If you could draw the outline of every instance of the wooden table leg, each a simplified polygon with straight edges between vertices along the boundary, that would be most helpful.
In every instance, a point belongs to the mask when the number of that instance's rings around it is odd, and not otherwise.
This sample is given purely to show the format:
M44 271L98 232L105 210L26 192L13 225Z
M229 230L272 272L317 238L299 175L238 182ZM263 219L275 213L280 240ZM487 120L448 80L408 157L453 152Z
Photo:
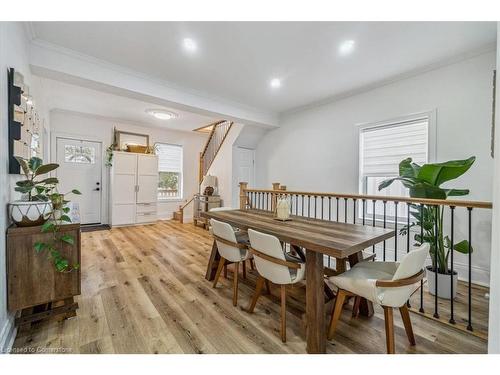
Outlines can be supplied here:
M220 256L218 252L216 241L214 239L211 252L209 260L205 277L207 281L212 281L214 280L220 258Z
M326 347L325 312L323 279L323 254L308 250L306 252L306 329L307 345L306 349L308 353L326 353Z
M374 315L373 303L364 298L361 298L359 302L359 314L365 316L370 317ZM349 257L349 263L351 267L362 260L363 255L362 252L359 252L350 256Z

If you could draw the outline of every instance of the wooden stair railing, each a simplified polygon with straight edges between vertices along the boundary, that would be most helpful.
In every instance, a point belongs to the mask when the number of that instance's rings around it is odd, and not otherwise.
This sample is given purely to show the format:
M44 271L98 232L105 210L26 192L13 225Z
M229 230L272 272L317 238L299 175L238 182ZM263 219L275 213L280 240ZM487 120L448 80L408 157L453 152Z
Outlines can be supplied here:
M173 218L174 220L178 220L181 224L183 223L184 215L184 209L193 201L194 197L193 195L187 202L182 205L179 206L179 210L173 213Z
M233 124L232 121L223 120L214 123L205 146L200 154L199 163L199 184L201 184L204 176L206 175L217 155Z

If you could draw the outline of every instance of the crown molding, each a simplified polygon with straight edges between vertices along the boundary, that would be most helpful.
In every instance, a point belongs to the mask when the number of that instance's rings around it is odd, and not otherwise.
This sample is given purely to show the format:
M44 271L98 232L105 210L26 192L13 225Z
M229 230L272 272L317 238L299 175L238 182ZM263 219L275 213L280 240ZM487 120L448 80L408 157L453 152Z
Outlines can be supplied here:
M463 53L446 59L440 60L422 67L414 69L368 85L366 85L350 90L319 100L281 112L279 121L280 125L283 119L294 114L334 103L350 97L358 95L407 79L435 70L464 61L470 59L477 57L484 54L496 51L496 43L491 43L481 46L480 48Z

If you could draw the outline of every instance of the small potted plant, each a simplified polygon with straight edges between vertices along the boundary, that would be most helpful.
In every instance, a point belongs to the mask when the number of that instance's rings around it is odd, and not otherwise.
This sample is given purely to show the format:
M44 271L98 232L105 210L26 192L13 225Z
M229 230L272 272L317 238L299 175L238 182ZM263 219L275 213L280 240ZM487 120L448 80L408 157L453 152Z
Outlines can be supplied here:
M42 176L56 169L60 165L56 164L43 164L43 161L37 157L33 157L28 160L21 158L17 158L23 172L25 179L16 182L15 191L22 193L21 199L10 203L9 208L10 217L16 225L24 227L41 225L48 220L48 214L51 208L51 203L47 193L53 190L58 181L55 177L42 178Z
M409 226L405 225L400 231L400 235L406 235L413 226L423 227L423 238L419 230L414 236L417 246L425 242L430 244L430 254L432 265L427 267L427 278L429 285L429 292L442 298L449 299L456 297L458 275L456 271L452 273L449 267L449 257L452 247L449 237L444 235L443 219L444 215L444 206L411 205L410 215L415 219ZM411 157L401 161L399 165L399 177L388 179L380 183L378 190L388 187L395 181L400 181L405 187L409 189L410 197L417 198L439 199L444 200L452 196L463 196L469 194L469 189L447 189L440 187L443 183L453 180L466 173L475 161L475 156L464 160L455 160L442 163L425 164L421 166L412 162ZM465 254L473 250L466 239L453 244L453 250ZM453 296L451 295L450 278L453 282ZM438 275L438 286L436 291L436 271Z

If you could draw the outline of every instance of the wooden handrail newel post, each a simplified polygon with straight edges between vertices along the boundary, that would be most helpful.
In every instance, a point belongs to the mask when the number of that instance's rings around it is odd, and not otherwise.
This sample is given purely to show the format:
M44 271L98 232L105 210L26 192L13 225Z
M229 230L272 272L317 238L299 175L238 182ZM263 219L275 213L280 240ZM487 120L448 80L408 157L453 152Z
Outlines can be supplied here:
M240 189L240 209L244 210L245 209L247 208L247 199L245 191L246 190L248 186L248 182L241 182L239 183Z

